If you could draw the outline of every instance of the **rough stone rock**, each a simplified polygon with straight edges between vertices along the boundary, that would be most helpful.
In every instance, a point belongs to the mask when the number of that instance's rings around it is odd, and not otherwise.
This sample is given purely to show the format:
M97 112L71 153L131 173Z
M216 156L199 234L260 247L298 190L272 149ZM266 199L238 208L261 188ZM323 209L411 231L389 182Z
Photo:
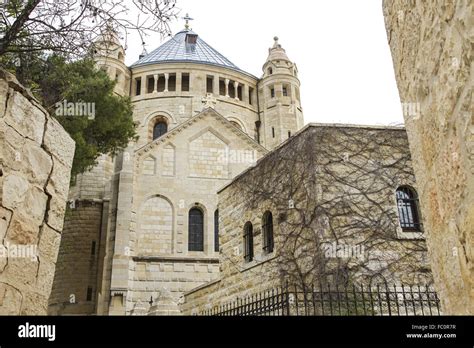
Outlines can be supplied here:
M38 225L34 222L30 220L25 219L20 216L14 216L11 222L10 227L6 236L7 237L7 241L16 245L32 245L37 244L38 240L39 229Z
M30 188L28 181L24 178L20 176L14 175L7 175L4 180L3 187L3 206L10 209L14 209L18 207L25 201L27 193Z
M74 155L74 142L71 137L67 134L57 120L49 117L47 124L46 131L44 139L44 145L46 150L50 153L58 160L67 166L71 165Z
M474 37L474 4L471 0L429 1L384 0L383 5L387 35L390 46L407 129L417 182L419 187L422 212L426 224L428 246L435 283L445 314L474 314L474 114L472 98L474 82L473 57L472 53Z
M32 106L30 102L19 92L12 92L12 94L9 98L6 113L4 120L6 124L18 132L24 137L32 140L41 145L43 140L44 128L46 119L43 111Z
M22 296L21 292L17 289L5 283L0 282L0 313L3 315L17 315L20 311L22 303Z
M50 117L34 98L28 90L21 86L12 75L0 69L0 252L0 315L43 315L47 313L46 309L53 279L62 228L74 148L74 143L67 133L60 127L58 122ZM48 146L42 141L48 138Z

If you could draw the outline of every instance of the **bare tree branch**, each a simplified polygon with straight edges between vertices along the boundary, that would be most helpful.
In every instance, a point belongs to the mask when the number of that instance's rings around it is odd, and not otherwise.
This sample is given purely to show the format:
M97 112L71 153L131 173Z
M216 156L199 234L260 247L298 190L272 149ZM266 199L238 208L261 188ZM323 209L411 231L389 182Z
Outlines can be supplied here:
M176 7L176 0L134 0L128 3L120 0L13 0L9 0L4 11L5 17L0 16L0 24L5 30L0 40L0 56L9 53L44 51L54 51L73 56L81 56L87 53L90 46L99 36L112 29L120 35L127 37L132 32L137 32L142 39L150 34L155 33L165 36L170 34L170 22L177 18L179 11Z

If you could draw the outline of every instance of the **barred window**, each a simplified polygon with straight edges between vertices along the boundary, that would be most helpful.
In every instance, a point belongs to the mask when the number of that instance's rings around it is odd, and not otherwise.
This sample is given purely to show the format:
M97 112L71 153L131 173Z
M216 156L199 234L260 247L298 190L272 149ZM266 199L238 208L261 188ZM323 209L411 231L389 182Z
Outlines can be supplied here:
M219 212L217 209L214 214L214 238L215 248L215 252L219 252Z
M251 222L247 222L244 227L244 258L246 262L250 262L252 261L254 256L253 243L253 227Z
M272 253L274 249L274 244L273 223L273 217L271 211L266 211L268 212L265 212L262 219L263 241L263 250L267 253Z
M162 136L167 133L168 129L167 123L162 121L156 123L153 129L153 140L154 140Z
M398 209L399 217L400 224L403 231L408 232L421 232L422 228L418 206L418 198L417 194L415 190L406 186L404 186L397 189L396 193Z
M203 213L199 208L194 208L189 211L189 228L188 245L189 251L204 251L204 225L203 227L204 219Z

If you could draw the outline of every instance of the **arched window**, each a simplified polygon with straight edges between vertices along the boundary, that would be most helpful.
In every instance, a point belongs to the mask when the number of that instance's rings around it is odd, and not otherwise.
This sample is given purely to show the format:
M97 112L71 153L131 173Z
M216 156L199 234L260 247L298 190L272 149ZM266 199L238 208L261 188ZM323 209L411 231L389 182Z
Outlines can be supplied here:
M397 189L396 194L399 217L400 224L403 231L408 232L422 232L421 225L420 216L418 206L418 199L417 194L415 190L406 186L404 186Z
M217 209L214 214L214 236L215 252L219 252L219 212Z
M273 223L273 219L272 214L270 211L266 211L268 212L265 212L262 219L263 241L263 250L267 253L272 253L274 249L274 244Z
M188 247L188 251L204 251L204 216L202 211L198 208L194 208L189 211L189 224Z
M168 129L167 123L163 121L160 121L156 123L153 129L153 140L154 140L162 136L167 133Z
M272 75L273 74L273 70L272 67L269 67L268 70L268 75Z
M247 222L244 227L244 258L246 262L250 262L252 261L254 256L253 243L253 227L251 222Z

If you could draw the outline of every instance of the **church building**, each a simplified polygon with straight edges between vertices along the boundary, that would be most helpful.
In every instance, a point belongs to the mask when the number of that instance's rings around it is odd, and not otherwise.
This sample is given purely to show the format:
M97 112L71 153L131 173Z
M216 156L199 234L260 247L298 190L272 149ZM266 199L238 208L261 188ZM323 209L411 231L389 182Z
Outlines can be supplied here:
M117 156L102 156L94 169L77 177L75 185L71 189L49 309L50 314L131 315L143 303L153 305L160 301L179 303L185 293L219 277L219 213L217 192L245 170L251 167L268 152L276 148L304 126L297 66L289 58L275 36L260 78L242 70L206 42L187 23L184 29L150 53L144 52L132 66L125 65L125 51L115 34L104 35L93 45L97 66L117 81L115 93L131 98L139 139Z

